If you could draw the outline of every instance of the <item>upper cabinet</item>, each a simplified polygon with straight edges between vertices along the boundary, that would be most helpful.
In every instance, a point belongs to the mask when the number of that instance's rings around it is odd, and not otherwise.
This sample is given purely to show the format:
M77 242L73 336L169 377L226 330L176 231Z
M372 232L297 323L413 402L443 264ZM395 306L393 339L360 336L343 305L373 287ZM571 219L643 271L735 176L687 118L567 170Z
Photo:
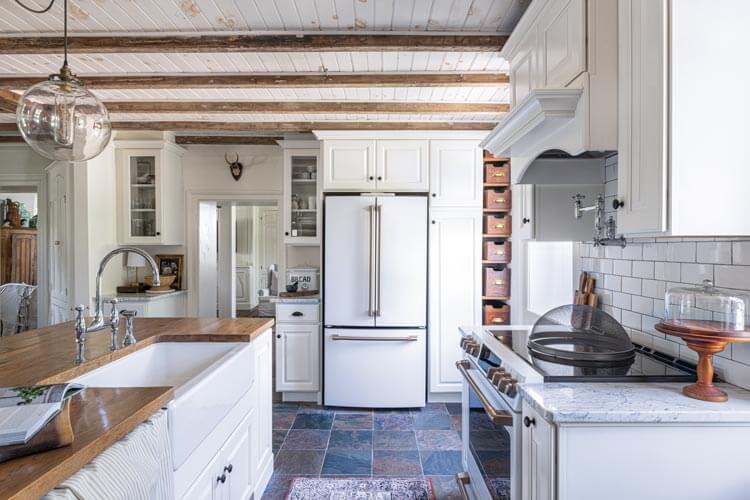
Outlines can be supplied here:
M624 234L686 236L742 236L750 234L750 219L737 215L746 211L747 185L750 180L747 169L744 132L750 105L737 62L743 59L750 37L743 22L750 18L750 3L739 0L730 0L720 9L707 9L700 2L657 0L619 0L619 114L618 201L623 202L617 213L618 230ZM695 61L711 61L711 71L695 71ZM717 92L717 82L721 82L721 89Z
M541 88L561 88L567 86L577 77L586 70L586 13L584 0L550 0L546 9L540 15L538 27L538 46L541 74Z
M321 229L319 157L320 149L316 141L280 141L284 151L284 231L285 243L300 245L320 245Z
M428 140L345 140L327 140L323 142L323 161L324 169L323 191L400 191L423 192L428 190Z
M120 244L134 244L157 245L163 244L178 245L184 243L184 191L181 158L184 150L174 144L162 141L115 141L118 184L118 240Z
M478 141L454 140L430 140L429 185L431 207L482 207L482 151L478 148Z

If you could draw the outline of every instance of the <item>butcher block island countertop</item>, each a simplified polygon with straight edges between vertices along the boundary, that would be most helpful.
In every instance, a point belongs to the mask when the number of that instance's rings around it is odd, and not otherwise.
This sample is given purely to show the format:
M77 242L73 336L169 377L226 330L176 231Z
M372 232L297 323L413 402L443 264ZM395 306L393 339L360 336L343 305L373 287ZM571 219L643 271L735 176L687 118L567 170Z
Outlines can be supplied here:
M260 318L214 319L210 318L136 318L134 324L137 343L114 352L109 351L109 328L89 333L86 342L86 361L76 365L76 348L73 322L51 326L0 339L0 386L25 386L66 382L140 349L158 342L250 342L273 325L273 319ZM148 387L144 388L96 388L86 389L71 399L71 419L75 436L73 445L16 459L0 464L0 499L37 498L46 493L167 404L173 397L172 387ZM124 332L125 326L121 323L120 332Z

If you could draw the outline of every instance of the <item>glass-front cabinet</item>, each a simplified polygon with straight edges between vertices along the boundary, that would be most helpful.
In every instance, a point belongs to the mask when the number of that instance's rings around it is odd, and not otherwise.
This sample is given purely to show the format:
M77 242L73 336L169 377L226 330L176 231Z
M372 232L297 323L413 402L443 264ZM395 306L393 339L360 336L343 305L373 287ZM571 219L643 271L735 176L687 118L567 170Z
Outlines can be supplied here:
M118 237L120 244L182 244L184 239L184 192L180 160L183 149L171 143L159 141L117 141L116 146L119 190L118 209ZM151 146L149 147L130 147L128 146Z
M320 245L321 227L320 186L319 163L320 151L315 141L283 141L284 153L284 231L285 243L301 245ZM308 146L303 148L299 146Z

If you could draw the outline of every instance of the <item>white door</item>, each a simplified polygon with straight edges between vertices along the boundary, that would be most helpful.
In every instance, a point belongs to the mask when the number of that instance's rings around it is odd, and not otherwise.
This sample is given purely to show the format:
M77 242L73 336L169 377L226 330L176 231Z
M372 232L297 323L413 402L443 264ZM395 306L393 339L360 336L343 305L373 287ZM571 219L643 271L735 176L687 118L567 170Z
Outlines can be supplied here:
M251 293L251 285L252 281L251 274L251 268L249 267L240 266L236 268L235 276L236 288L236 305L238 310L244 310L251 309L255 305L250 301L255 298Z
M259 289L271 287L268 282L268 269L271 264L279 264L279 216L277 207L258 207L256 215L257 219L254 244L258 270L256 274L257 286Z
M319 324L278 324L276 330L276 391L318 391L320 387L319 380L320 347Z
M217 278L218 294L218 317L231 318L236 317L236 209L235 203L229 202L223 202L218 207L218 235L217 239L218 249L218 274Z
M375 171L375 141L357 140L330 140L323 143L323 189L327 191L343 190L358 191L370 191L376 188Z
M378 196L377 201L377 236L376 319L375 324L379 327L422 327L426 326L427 296L427 198L420 196L398 196L390 197Z
M481 324L481 263L482 217L479 209L433 209L430 213L430 241L429 264L430 302L429 333L430 337L429 358L429 392L460 392L462 379L454 364L462 357L458 327L464 325Z
M199 222L198 226L199 242L198 287L198 317L217 317L218 307L217 285L218 273L217 228L217 202L199 202Z
M618 81L619 95L618 114L618 199L625 204L617 212L618 231L625 234L662 232L667 230L668 116L667 82L668 46L668 2L660 0L621 0L618 5L618 28L619 35L618 52L619 76Z
M430 145L430 207L482 207L482 177L483 173L482 152L475 141L455 140L431 140Z
M325 200L325 219L324 266L323 270L325 306L324 324L334 326L375 326L373 311L375 307L375 216L376 198L365 196L327 196Z
M63 163L57 163L48 171L49 198L48 203L49 225L49 292L50 296L49 315L49 324L57 324L67 321L70 315L69 289L71 285L70 280L69 253L68 248L70 241L68 233L69 229L69 218L68 199L70 187L70 165Z
M324 389L325 404L331 406L394 408L421 407L425 404L426 330L419 329L326 329L324 337L326 362L325 363Z
M423 192L429 189L428 175L428 140L378 140L376 144L376 182L378 191L402 191Z

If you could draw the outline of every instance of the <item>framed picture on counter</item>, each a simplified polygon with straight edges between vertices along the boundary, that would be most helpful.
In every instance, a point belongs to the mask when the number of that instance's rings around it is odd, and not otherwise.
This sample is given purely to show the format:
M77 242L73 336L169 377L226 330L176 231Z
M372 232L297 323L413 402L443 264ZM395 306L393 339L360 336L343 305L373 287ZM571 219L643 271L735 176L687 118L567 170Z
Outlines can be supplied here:
M184 255L156 255L156 260L160 275L163 276L174 276L176 277L170 288L177 290L182 290L182 278L184 266Z

